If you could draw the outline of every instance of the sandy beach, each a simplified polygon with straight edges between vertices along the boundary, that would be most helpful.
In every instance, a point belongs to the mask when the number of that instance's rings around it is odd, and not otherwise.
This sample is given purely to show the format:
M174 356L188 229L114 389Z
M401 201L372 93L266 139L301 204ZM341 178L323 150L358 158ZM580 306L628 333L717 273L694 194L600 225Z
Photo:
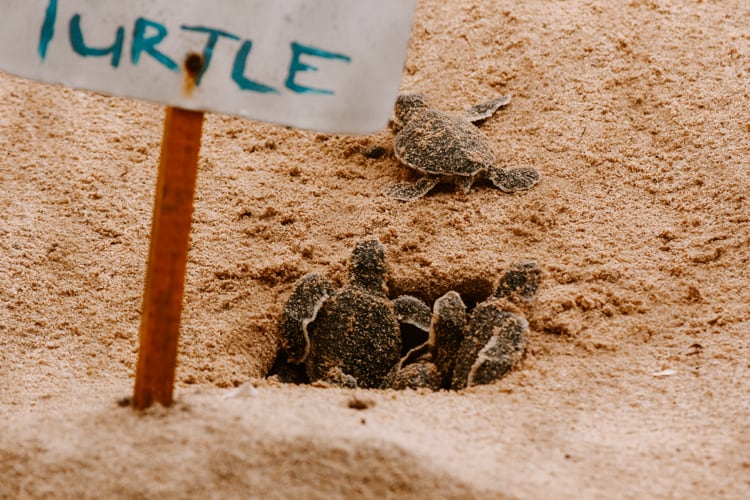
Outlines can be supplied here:
M497 94L512 94L512 103L480 126L496 147L499 167L534 166L543 176L533 190L508 195L481 181L467 195L447 184L414 202L399 202L382 194L391 184L418 178L393 156L393 136L389 128L367 136L330 135L206 113L187 270L174 406L138 412L117 403L132 394L138 350L138 333L164 106L0 76L0 498L736 498L750 498L750 5L746 1L575 0L565 1L419 0L401 89L426 93L437 108L456 114ZM391 295L410 293L430 303L450 289L476 301L485 298L502 272L518 259L534 259L544 270L537 299L522 309L530 324L526 354L516 369L497 383L452 392L369 390L283 384L266 378L280 345L276 323L297 279L315 270L340 287L355 243L376 236L386 247ZM375 146L386 150L378 159L364 153Z

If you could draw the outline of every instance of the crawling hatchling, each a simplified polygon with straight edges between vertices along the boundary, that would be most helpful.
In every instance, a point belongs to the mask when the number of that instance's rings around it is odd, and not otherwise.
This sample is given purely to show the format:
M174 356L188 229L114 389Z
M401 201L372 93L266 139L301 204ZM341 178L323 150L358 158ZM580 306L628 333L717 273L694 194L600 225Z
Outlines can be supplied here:
M404 93L399 96L394 107L394 154L400 162L424 176L414 182L394 184L385 191L387 195L397 200L408 201L424 196L442 181L455 183L465 194L469 192L475 180L481 178L488 178L495 187L506 193L528 190L538 183L540 175L536 168L522 167L505 169L495 165L496 155L488 138L474 123L482 121L510 102L510 96L502 96L475 106L464 116L456 116L431 107L425 95L420 93Z

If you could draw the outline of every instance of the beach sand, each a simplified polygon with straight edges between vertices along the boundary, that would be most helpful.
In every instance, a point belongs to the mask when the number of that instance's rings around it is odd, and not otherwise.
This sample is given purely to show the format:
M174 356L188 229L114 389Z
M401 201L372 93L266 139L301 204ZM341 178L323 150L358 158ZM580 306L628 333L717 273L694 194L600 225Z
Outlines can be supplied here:
M132 395L144 277L164 107L0 76L0 498L289 498L750 498L750 95L750 5L740 0L528 1L420 0L408 53L402 89L425 92L440 109L456 113L500 93L513 95L511 104L481 126L498 151L498 166L534 166L543 180L531 191L509 196L480 181L468 195L446 186L415 202L401 203L381 194L392 183L417 178L393 157L390 130L360 137L334 136L207 113L199 166L173 406L139 413L117 402ZM535 259L545 271L537 301L523 308L530 324L527 353L517 369L495 384L454 392L359 390L287 385L265 379L278 348L277 320L297 278L315 270L339 286L345 281L347 260L357 240L375 236L387 246L392 294L411 293L430 301L453 288L478 301L507 266L519 259ZM376 145L388 150L380 159L362 155Z

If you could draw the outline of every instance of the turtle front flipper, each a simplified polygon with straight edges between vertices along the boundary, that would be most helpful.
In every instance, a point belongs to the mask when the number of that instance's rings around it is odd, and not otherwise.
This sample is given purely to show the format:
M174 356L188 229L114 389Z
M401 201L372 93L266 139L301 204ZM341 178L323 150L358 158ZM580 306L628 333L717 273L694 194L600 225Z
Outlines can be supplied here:
M528 328L528 322L522 316L503 309L501 301L491 300L478 305L472 313L466 334L458 353L452 381L452 389L459 390L472 385L489 384L501 378L510 371L523 355L525 344L525 333Z
M469 109L465 117L469 121L473 123L481 122L495 114L500 108L509 104L511 100L511 96L498 96L498 97L476 105Z
M309 337L307 329L309 323L313 321L325 301L336 293L328 280L319 273L311 273L304 276L296 283L295 288L284 306L279 324L279 332L282 348L286 352L289 362L297 364L304 362L309 352Z
M432 319L432 312L429 307L421 300L415 297L408 295L402 295L393 300L396 315L400 324L409 324L414 326L425 332L429 332Z
M540 173L535 169L528 167L523 167L508 169L502 169L497 167L493 167L488 174L488 177L497 188L506 193L512 193L518 191L529 190L539 182L540 178Z
M408 201L420 198L433 189L439 182L439 178L434 176L426 176L412 183L398 183L391 186L385 191L386 195L394 199L401 201Z
M458 292L450 291L436 300L433 310L433 314L430 329L430 344L434 362L440 374L442 386L448 388L451 383L456 357L464 337L466 325L466 307Z
M406 352L402 357L399 365L405 365L430 352L429 338L430 326L432 319L432 310L422 301L414 296L402 295L392 301L402 336L402 353Z
M521 261L515 263L511 267L501 278L493 296L497 298L506 298L515 303L521 302L528 303L533 301L537 293L541 283L542 271L536 262L532 261Z
M413 370L419 370L424 368L411 368L409 363L420 364L414 362L428 354L430 350L429 335L432 312L426 304L418 298L407 295L401 295L392 301L397 320L401 326L404 348L408 350L391 369L381 384L381 388L392 388L396 389L415 388L424 382L425 386L432 384L433 377L429 375L433 371L429 370L418 374ZM414 327L417 331L407 331L406 324Z
M495 328L499 328L498 334L492 336L478 354L475 361L471 367L467 379L467 386L489 384L501 378L509 372L522 357L525 344L524 334L528 327L527 321L521 316L503 310L502 318L497 318Z

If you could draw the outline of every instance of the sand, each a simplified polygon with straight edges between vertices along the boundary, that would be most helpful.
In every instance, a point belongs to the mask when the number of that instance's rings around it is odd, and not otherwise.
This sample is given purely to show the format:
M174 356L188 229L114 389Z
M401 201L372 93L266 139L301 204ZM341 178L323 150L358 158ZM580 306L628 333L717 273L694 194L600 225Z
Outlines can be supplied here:
M426 92L439 108L456 113L495 94L511 93L513 102L481 127L497 146L500 166L535 166L544 176L537 187L523 194L505 195L483 182L466 195L446 186L420 200L404 204L381 195L391 183L416 178L393 158L389 130L362 137L331 136L207 113L204 128L176 380L176 405L138 413L117 401L132 394L143 283L164 107L0 76L0 498L226 498L384 498L750 498L750 279L748 257L750 245L750 6L746 1L542 1L420 0L402 88ZM295 281L309 271L320 271L340 286L353 244L370 235L384 241L391 267L390 290L431 300L453 288L478 301L513 261L532 257L545 269L538 300L524 309L530 324L527 354L517 369L496 384L455 392L356 390L278 384L264 379L278 349L276 322ZM388 148L382 159L367 159L362 153L373 145ZM365 402L364 409L349 408L353 397Z

